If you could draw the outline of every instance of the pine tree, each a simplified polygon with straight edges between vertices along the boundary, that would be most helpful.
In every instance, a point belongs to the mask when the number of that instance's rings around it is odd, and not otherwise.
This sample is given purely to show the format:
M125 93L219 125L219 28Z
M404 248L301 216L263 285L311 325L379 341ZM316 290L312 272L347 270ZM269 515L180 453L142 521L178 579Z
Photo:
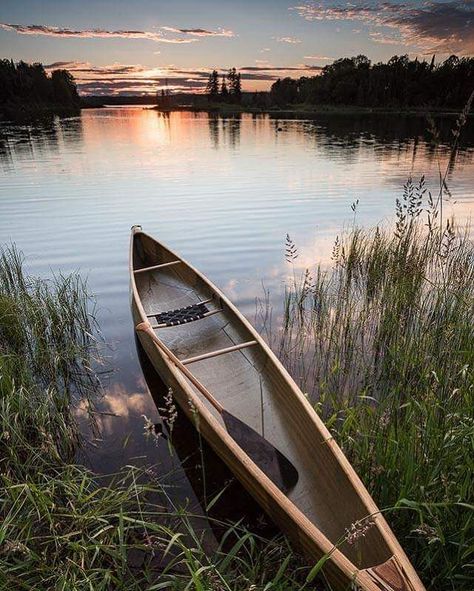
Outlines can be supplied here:
M236 74L236 69L234 68L229 69L227 76L229 94L232 95L234 94L234 89Z
M241 88L241 75L239 72L236 76L235 80L234 89L234 94L237 101L240 102L241 98L242 91Z
M219 93L219 79L217 70L213 70L213 72L209 75L208 82L206 88L206 93L209 98L216 98Z
M238 74L235 67L230 69L227 76L228 84L228 90L229 94L235 102L240 102L241 98L241 76L239 72Z
M226 76L224 74L222 77L221 88L221 92L220 92L222 99L226 100L228 97L229 92L228 91L226 80Z

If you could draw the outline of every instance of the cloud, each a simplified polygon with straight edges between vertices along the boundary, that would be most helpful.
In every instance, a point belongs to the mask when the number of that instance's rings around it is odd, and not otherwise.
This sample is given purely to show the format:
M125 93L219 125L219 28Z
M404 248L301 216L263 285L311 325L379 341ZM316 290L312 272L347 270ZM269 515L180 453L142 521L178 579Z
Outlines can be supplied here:
M324 56L314 56L308 55L310 56L304 56L304 59L313 60L332 61L336 58Z
M376 43L391 44L399 44L424 50L428 52L457 53L464 55L474 55L474 5L472 0L453 0L446 2L431 1L416 3L397 3L388 1L380 3L346 4L322 2L318 3L308 3L293 7L305 20L332 21L360 21L375 27L394 30L396 35L387 35L385 31L375 32L381 35L370 35Z
M82 75L90 75L94 77L103 76L101 77L111 76L135 74L146 71L143 67L144 66L136 65L113 64L105 66L93 66L88 62L66 61L60 61L45 65L45 69L49 71L56 69L67 69L76 76L79 74Z
M155 32L136 30L116 30L90 29L80 30L42 25L24 25L5 23L0 23L0 28L8 31L12 31L24 35L40 35L53 37L72 38L114 38L143 39L158 43L177 44L189 44L199 41L198 37L212 36L227 37L235 36L233 32L225 30L209 31L202 29L176 29L169 27L161 27L162 31ZM168 32L181 33L190 36L184 37L172 37L166 36Z
M301 40L297 38L286 36L288 37L278 37L275 39L279 42L291 44L297 44L301 43Z
M189 29L185 28L177 28L166 26L164 26L160 29L167 31L175 33L180 33L187 34L200 37L235 37L235 33L231 30L221 29L214 31L198 28L193 28Z
M368 33L371 40L377 43L385 45L403 45L403 40L399 36L395 36L387 35L379 31L373 31Z
M153 68L148 67L137 64L123 64L117 63L101 66L96 66L87 62L69 61L59 61L45 65L46 71L63 68L68 70L73 74L81 94L86 95L151 95L165 87L175 92L203 92L205 88L211 70L206 68L179 68L173 65L169 65ZM321 67L302 64L294 66L274 66L270 64L259 64L239 68L245 90L245 83L254 85L256 83L269 84L278 78L290 76L315 75L319 73ZM219 74L225 74L228 70L220 69Z
M302 71L302 70L309 71L319 71L322 69L318 66L303 65L291 66L278 66L280 67L260 65L258 66L244 66L239 70L240 72L255 71L275 72L279 72Z
M189 39L185 38L172 38L161 37L152 40L160 43L179 44L187 44L192 43L198 41L198 39L194 38Z

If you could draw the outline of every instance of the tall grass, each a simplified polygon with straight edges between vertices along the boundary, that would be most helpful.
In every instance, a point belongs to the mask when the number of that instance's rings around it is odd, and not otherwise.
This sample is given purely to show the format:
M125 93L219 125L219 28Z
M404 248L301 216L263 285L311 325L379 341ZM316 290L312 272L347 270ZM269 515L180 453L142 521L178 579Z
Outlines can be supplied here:
M75 462L81 441L73 407L85 400L92 409L100 388L98 377L92 369L97 352L92 302L82 281L76 276L58 277L48 282L24 274L22 256L13 248L0 251L0 589L82 591L193 589L204 591L254 589L297 589L299 585L292 555L284 539L264 542L237 525L230 525L220 545L207 554L202 531L195 530L193 515L186 509L175 507L152 470L142 470L126 465L119 474L99 477Z
M284 363L316 406L381 508L391 508L387 517L404 547L430 589L473 589L474 578L474 246L468 229L457 228L452 219L441 224L439 202L428 195L423 177L418 183L407 181L402 198L396 201L396 217L394 227L363 230L355 227L335 242L330 266L293 274L285 293L283 327L278 342L273 343ZM290 238L287 243L287 259L295 266L298 250Z
M91 367L96 346L92 334L95 324L85 286L77 276L59 277L50 282L26 276L23 271L22 255L14 248L0 250L0 434L0 466L3 474L21 475L33 468L38 460L33 451L38 448L60 459L71 461L77 448L79 433L73 415L74 404L93 395L99 385L97 376Z

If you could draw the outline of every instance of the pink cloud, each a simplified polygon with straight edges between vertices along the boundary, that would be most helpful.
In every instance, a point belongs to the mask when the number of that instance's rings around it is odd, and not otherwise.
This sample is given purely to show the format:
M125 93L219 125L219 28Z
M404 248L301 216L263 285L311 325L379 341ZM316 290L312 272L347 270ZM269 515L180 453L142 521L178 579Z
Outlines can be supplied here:
M235 37L235 33L233 31L224 29L218 29L215 31L198 28L193 28L189 29L185 28L177 28L166 26L164 26L160 29L167 31L175 33L181 33L188 34L193 36L202 37Z
M203 29L178 29L170 27L161 27L161 31L155 32L136 30L116 30L90 29L80 30L42 25L25 25L5 23L0 23L0 28L8 31L12 31L24 35L40 35L53 37L72 38L111 38L144 39L158 43L179 44L187 44L197 42L199 37L233 37L234 33L228 30L220 29L216 31L210 31ZM170 32L187 35L185 37L170 37L166 35Z

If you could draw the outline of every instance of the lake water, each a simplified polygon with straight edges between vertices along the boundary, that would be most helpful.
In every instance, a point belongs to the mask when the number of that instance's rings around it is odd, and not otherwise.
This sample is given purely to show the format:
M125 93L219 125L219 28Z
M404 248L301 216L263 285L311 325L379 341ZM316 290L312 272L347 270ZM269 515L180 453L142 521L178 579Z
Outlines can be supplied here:
M289 233L299 246L298 266L304 267L327 260L335 235L354 221L351 204L358 199L356 222L366 226L390 222L394 202L408 176L426 175L428 186L437 194L439 172L449 164L448 183L456 203L448 206L462 222L474 211L474 120L470 120L460 150L450 159L446 145L436 151L428 141L427 122L422 117L328 115L305 121L246 115L228 118L200 113L183 112L164 114L141 108L107 108L83 111L82 116L33 125L0 124L0 243L14 242L27 255L28 269L37 274L77 271L88 276L89 287L97 299L99 320L105 341L110 344L108 363L113 370L101 408L112 414L101 416L102 436L88 452L87 463L97 471L111 471L128 462L157 461L166 442L155 443L143 437L143 413L155 421L158 413L148 391L138 362L129 307L127 258L130 226L138 224L192 262L214 282L253 320L256 297L262 296L262 281L277 301L288 269L284 257L285 233ZM454 120L438 120L442 137L447 138Z

